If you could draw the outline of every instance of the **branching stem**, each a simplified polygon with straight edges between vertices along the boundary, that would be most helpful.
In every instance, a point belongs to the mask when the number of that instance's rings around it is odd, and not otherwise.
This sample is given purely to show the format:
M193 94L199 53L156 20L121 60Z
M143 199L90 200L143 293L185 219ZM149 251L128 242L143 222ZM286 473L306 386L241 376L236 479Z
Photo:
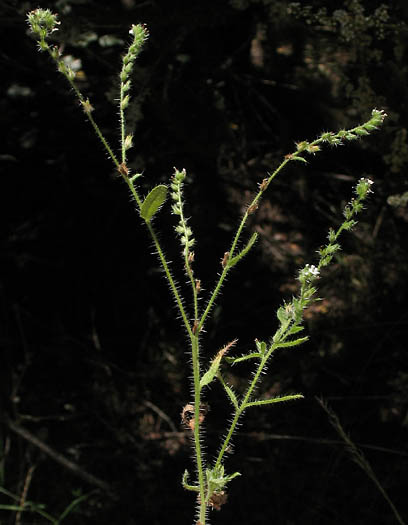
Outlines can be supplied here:
M133 183L139 175L130 176L126 161L126 151L132 146L132 135L125 136L126 132L125 110L129 104L130 78L134 61L149 33L143 24L133 25L130 31L134 38L123 61L119 105L121 147L120 160L115 154L92 116L93 107L74 84L75 72L64 61L57 46L50 47L46 39L59 25L57 18L50 10L36 9L27 15L32 32L36 34L40 51L47 50L59 70L66 78L79 101L93 128L118 171L128 186L151 237L188 335L191 349L194 399L194 416L191 427L193 434L198 483L192 490L199 491L199 525L206 525L207 505L216 505L211 499L214 494L223 494L222 487L240 473L224 476L223 459L240 417L248 407L263 405L303 397L299 394L264 400L253 400L252 396L272 354L276 349L300 344L308 338L292 339L288 337L302 330L303 310L309 305L316 291L312 284L321 269L329 263L340 246L336 241L342 231L351 229L356 223L352 217L362 209L362 201L370 191L371 179L360 179L355 190L357 195L344 209L345 220L337 231L329 230L329 243L319 250L320 258L318 266L307 265L299 272L300 292L291 302L279 308L277 315L281 324L269 346L256 340L259 352L235 359L236 363L250 357L260 360L243 398L239 401L231 389L220 379L234 407L234 415L212 470L206 469L201 444L201 389L217 376L222 356L235 341L221 351L201 379L200 362L199 335L218 296L229 270L251 249L256 239L256 233L241 251L235 255L248 218L256 209L270 183L290 161L300 161L306 163L305 154L313 154L320 150L321 142L336 146L348 140L354 140L369 134L381 124L386 116L385 112L374 109L370 120L349 130L342 130L337 133L327 132L312 142L304 141L296 144L297 148L295 152L286 156L274 172L262 181L256 194L247 208L238 226L229 251L224 254L221 273L201 315L198 306L199 280L195 280L192 265L194 254L190 249L194 243L191 230L184 215L181 188L185 172L176 172L173 184L174 213L180 216L180 222L176 230L181 236L185 269L192 288L194 323L188 317L183 299L177 288L158 237L150 219L149 208L152 202L156 205L155 212L159 209L167 194L167 186L157 185L143 201ZM394 506L368 465L358 456L360 461L393 510L398 522L403 523ZM49 518L45 512L35 509L45 517Z
M270 183L291 159L285 159L271 175L263 186L256 195L247 209L238 227L229 252L229 259L231 259L235 251L243 230L251 211L255 209L263 194ZM214 304L230 268L227 262L221 274L198 324L199 331L202 328L208 315Z

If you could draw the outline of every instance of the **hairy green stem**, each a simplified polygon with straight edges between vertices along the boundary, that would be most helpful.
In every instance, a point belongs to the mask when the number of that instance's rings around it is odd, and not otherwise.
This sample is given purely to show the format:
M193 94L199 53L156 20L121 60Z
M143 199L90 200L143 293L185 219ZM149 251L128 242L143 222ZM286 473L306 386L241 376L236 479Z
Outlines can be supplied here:
M201 448L200 435L200 421L201 399L199 349L199 335L198 334L192 334L191 339L192 360L194 387L194 434L195 454L196 466L198 474L200 501L200 522L204 525L206 517L206 504L205 489L204 468Z
M218 476L223 476L223 459L240 417L248 407L302 397L298 394L270 400L250 401L272 354L277 348L299 344L308 338L284 342L302 322L303 311L309 304L316 290L311 284L322 267L326 266L340 247L336 241L342 230L351 229L356 222L350 218L362 208L360 202L369 191L370 179L362 180L356 190L358 198L353 199L344 212L346 219L336 232L329 230L329 244L319 251L321 256L318 267L308 265L300 271L298 279L301 283L300 291L296 299L278 309L278 318L281 323L268 349L265 342L261 352L248 356L260 358L257 368L241 401L223 384L234 406L235 412L212 471L206 472L200 438L202 412L201 399L201 390L209 381L201 381L199 335L214 304L230 269L250 250L256 239L256 233L241 252L234 256L249 216L257 209L258 205L270 183L288 163L294 160L306 162L303 155L307 153L313 154L320 150L319 144L326 142L332 145L339 145L345 140L353 140L368 134L382 122L386 115L383 111L373 110L371 119L362 125L335 133L327 132L312 142L305 141L298 143L296 152L287 155L274 172L262 181L256 194L247 208L234 235L229 252L225 253L222 263L223 269L200 317L198 302L200 281L195 279L192 264L195 255L190 249L195 239L189 239L191 231L183 214L181 187L183 178L176 174L179 185L177 192L174 196L176 212L180 217L180 227L178 231L182 236L185 269L192 287L194 318L193 324L188 316L157 235L149 218L141 209L150 203L142 199L134 185L135 176L131 178L126 162L126 151L131 147L132 136L125 137L126 131L125 110L129 103L129 97L126 93L130 87L130 76L134 61L147 35L147 30L143 25L132 26L134 41L123 61L119 106L121 153L116 156L92 116L93 109L88 99L84 97L75 84L75 73L64 61L56 45L51 49L44 39L55 30L58 24L57 17L48 10L37 9L28 14L28 19L34 33L39 35L38 45L42 51L47 50L61 73L65 76L78 99L93 128L120 174L127 184L150 234L190 340L193 376L194 404L194 419L190 425L194 439L195 459L198 478L199 506L199 525L205 525L207 509L219 481L210 478L216 471ZM404 523L386 493L373 473L371 477L393 510L398 522ZM205 375L213 370L211 380L215 377L222 356L234 342L224 348ZM226 483L240 473L223 478ZM49 518L44 511L36 510L45 517Z
M205 515L206 509L205 496L204 473L201 451L200 436L200 375L198 333L194 334L184 308L182 299L178 291L157 235L150 221L146 221L146 226L153 241L162 266L164 270L178 308L187 331L190 337L193 363L194 389L195 422L194 435L196 455L196 460L200 489L200 521L205 525ZM92 126L122 177L127 184L140 210L143 202L127 173L122 170L119 161L106 140L92 116L91 111L87 111L86 113ZM121 131L122 162L124 165L126 161L125 138L125 119L124 112L122 108L123 94L121 88L121 100L120 109ZM188 249L186 249L186 266L192 286L193 291L195 319L198 317L198 309L197 292L188 258ZM84 108L86 103L85 99L69 75L64 74ZM51 57L58 63L50 53Z
M119 162L116 156L101 131L91 114L91 110L87 111L85 110L87 102L85 98L79 90L73 81L67 73L63 73L77 97L81 103L90 122L97 136L98 136L109 155L112 160L117 168L119 168ZM47 49L49 54L55 63L59 66L59 61L53 55L48 47Z
M186 328L190 336L192 336L192 330L185 311L182 300L169 268L159 241L154 229L150 222L147 222L146 225L155 245L158 255L164 270L174 296L179 310ZM140 210L143 202L129 177L120 169L120 164L118 159L112 150L97 124L92 116L90 111L86 112L90 122L116 167L127 184ZM67 74L63 73L83 106L85 107L86 100L73 81ZM125 124L124 115L122 115L123 119L121 124L124 130ZM53 57L51 52L49 51L50 56L58 65L58 61ZM122 134L122 154L123 156L124 139ZM124 112L121 109L121 114Z
M121 83L120 95L119 110L120 121L121 139L121 147L122 163L126 165L126 158L125 137L125 120L123 107L123 100L124 96L123 87L123 83Z
M172 276L171 272L160 243L156 233L150 221L145 223L155 246L156 250L172 291L181 316L190 338L193 338L193 333L183 305L183 301L177 289L177 287ZM139 195L132 182L126 175L122 175L126 182L140 209L142 204L142 200Z
M194 319L196 322L198 319L198 295L196 283L194 279L193 273L188 259L188 255L186 252L185 257L185 265L187 273L191 283L193 296Z
M248 401L255 387L270 356L273 351L273 345L271 349L260 362L249 387L240 405L236 410L233 419L231 423L227 434L222 445L216 461L214 467L217 468L221 466L222 460L234 432L240 416L242 415L245 410Z
M147 227L155 245L159 258L164 270L172 291L185 326L190 337L192 337L193 334L191 326L186 314L182 299L178 291L167 262L159 241L154 229L150 222L147 222Z
M297 326L301 323L301 319L297 319L289 323L280 334L280 327L276 332L273 342L268 350L262 358L259 364L247 391L240 405L235 409L235 413L221 447L216 461L214 467L215 469L221 466L222 460L234 432L240 416L245 411L248 402L260 378L264 368L275 349L279 347L279 342L283 342L288 337L290 330ZM309 304L315 291L305 280L301 285L299 295L299 300L303 308ZM351 214L349 219L358 212L358 207L365 198L367 193L363 195L359 195L355 200ZM329 245L333 245L340 235L342 231L346 229L345 225L347 221L344 221L334 234L333 240L329 242ZM325 255L321 254L317 269L319 270L323 265ZM277 342L275 339L278 333L279 334Z
M257 205L263 194L271 182L291 159L285 159L269 177L254 198L248 207L239 225L233 240L229 253L229 258L231 259L234 253L247 220L251 212ZM224 281L230 268L227 261L204 311L198 324L198 328L200 331L216 299Z

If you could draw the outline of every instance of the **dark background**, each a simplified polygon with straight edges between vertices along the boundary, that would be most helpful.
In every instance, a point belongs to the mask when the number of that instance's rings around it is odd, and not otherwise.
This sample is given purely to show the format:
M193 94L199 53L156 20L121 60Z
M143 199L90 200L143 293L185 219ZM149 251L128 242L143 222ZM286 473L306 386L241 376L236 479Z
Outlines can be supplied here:
M243 476L231 482L228 502L211 522L287 525L396 524L394 514L370 479L354 462L314 396L323 396L363 453L401 515L408 519L407 500L408 289L407 192L408 10L404 0L381 1L318 1L293 4L284 0L178 1L61 1L40 3L59 13L62 23L55 37L68 55L80 60L79 88L92 100L95 117L114 149L118 144L118 76L124 47L131 23L146 22L151 36L135 67L129 122L134 127L135 147L130 152L130 168L143 172L142 193L158 183L168 183L174 166L188 170L187 210L197 243L195 269L207 294L211 291L237 223L256 186L294 147L294 141L316 138L320 132L354 126L367 120L375 107L389 113L382 130L361 141L320 153L306 165L293 163L274 182L245 233L260 232L260 242L230 275L203 339L203 353L209 360L222 345L238 336L237 354L251 350L254 338L267 339L277 329L276 308L296 291L295 273L303 264L316 262L316 249L324 243L328 227L340 225L342 206L350 199L352 187L361 176L371 176L376 185L356 230L342 238L343 250L319 280L321 300L305 314L309 343L276 355L262 385L261 395L303 392L305 401L249 411L234 440L234 453L226 463L227 472L241 471ZM149 239L128 194L61 75L28 34L24 15L38 3L2 1L0 15L1 42L0 243L1 445L0 486L20 497L26 484L28 500L46 504L47 511L56 516L79 494L92 493L63 523L92 524L193 523L194 496L180 488L184 468L194 473L188 435L180 422L181 409L191 399L186 338ZM213 458L231 412L222 389L215 384L208 394L207 457ZM154 221L178 282L188 293L168 204ZM243 364L227 376L239 391L252 368ZM15 524L15 512L1 511L0 523ZM46 523L45 518L26 513L21 523ZM11 504L12 498L2 494L1 504Z

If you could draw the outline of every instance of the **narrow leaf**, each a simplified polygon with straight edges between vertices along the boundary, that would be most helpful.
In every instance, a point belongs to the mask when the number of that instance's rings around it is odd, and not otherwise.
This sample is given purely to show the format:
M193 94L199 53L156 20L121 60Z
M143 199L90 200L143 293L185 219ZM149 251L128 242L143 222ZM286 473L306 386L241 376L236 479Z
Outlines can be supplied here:
M200 389L212 382L216 376L222 359L224 355L230 348L236 344L237 338L226 345L219 351L214 359L211 364L210 367L200 379Z
M201 377L200 382L200 389L209 384L214 378L215 377L219 367L220 362L220 358L219 360L214 361L208 371Z
M290 328L288 332L288 335L293 335L299 332L304 330L304 327L302 326L298 326L294 325L291 327Z
M257 358L262 358L262 354L258 352L254 353L248 354L238 358L228 357L224 359L229 363L233 365L237 363L245 361L250 359Z
M241 251L240 253L228 260L228 266L231 267L238 263L240 259L242 259L249 251L253 246L257 239L258 235L257 233L254 233L246 245Z
M261 355L264 355L267 349L267 347L266 342L262 341L260 341L257 339L255 339L256 346Z
M253 402L248 402L245 406L245 408L252 406L258 406L271 404L299 399L303 399L304 397L303 395L299 394L294 394L296 395L291 395L278 397L269 399L262 400L258 400Z
M159 185L152 189L145 199L140 208L140 214L143 219L148 223L157 212L166 200L167 191L167 187L164 185Z
M236 472L232 474L225 477L224 479L228 482L235 478L242 475L241 474L240 472Z
M282 306L278 308L277 313L277 317L281 324L283 325L288 322L289 318L290 319L288 316L288 312L284 306Z
M305 158L298 156L293 156L292 155L291 160L299 161L303 162L307 164L307 160Z
M137 173L128 178L132 183L137 179L143 176L142 175L141 173Z
M199 492L199 487L188 484L187 482L189 475L187 468L184 472L182 480L182 485L184 489L192 491Z
M221 374L222 373L218 373L217 377L221 383L225 390L229 398L236 409L238 409L238 401L236 396L234 392L230 386L225 382Z
M304 336L306 337L299 338L295 340L292 340L280 342L276 344L276 348L280 348L291 347L299 345L307 341L309 338L308 336Z

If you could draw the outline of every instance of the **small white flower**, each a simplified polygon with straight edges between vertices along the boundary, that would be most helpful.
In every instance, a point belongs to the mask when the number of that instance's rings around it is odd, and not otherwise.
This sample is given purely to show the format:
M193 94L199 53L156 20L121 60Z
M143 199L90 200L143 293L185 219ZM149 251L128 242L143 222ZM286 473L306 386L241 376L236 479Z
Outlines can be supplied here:
M306 268L308 272L308 275L315 277L318 277L320 272L319 271L317 267L313 265L306 265Z
M370 186L375 183L374 182L374 181L368 178L360 178L359 182L361 183L368 184Z
M300 270L298 279L301 282L311 281L315 279L319 276L320 272L318 268L316 266L307 264L304 268Z
M361 198L364 198L368 193L372 193L373 191L371 188L374 183L374 181L368 178L360 178L357 185L355 189L355 193Z

